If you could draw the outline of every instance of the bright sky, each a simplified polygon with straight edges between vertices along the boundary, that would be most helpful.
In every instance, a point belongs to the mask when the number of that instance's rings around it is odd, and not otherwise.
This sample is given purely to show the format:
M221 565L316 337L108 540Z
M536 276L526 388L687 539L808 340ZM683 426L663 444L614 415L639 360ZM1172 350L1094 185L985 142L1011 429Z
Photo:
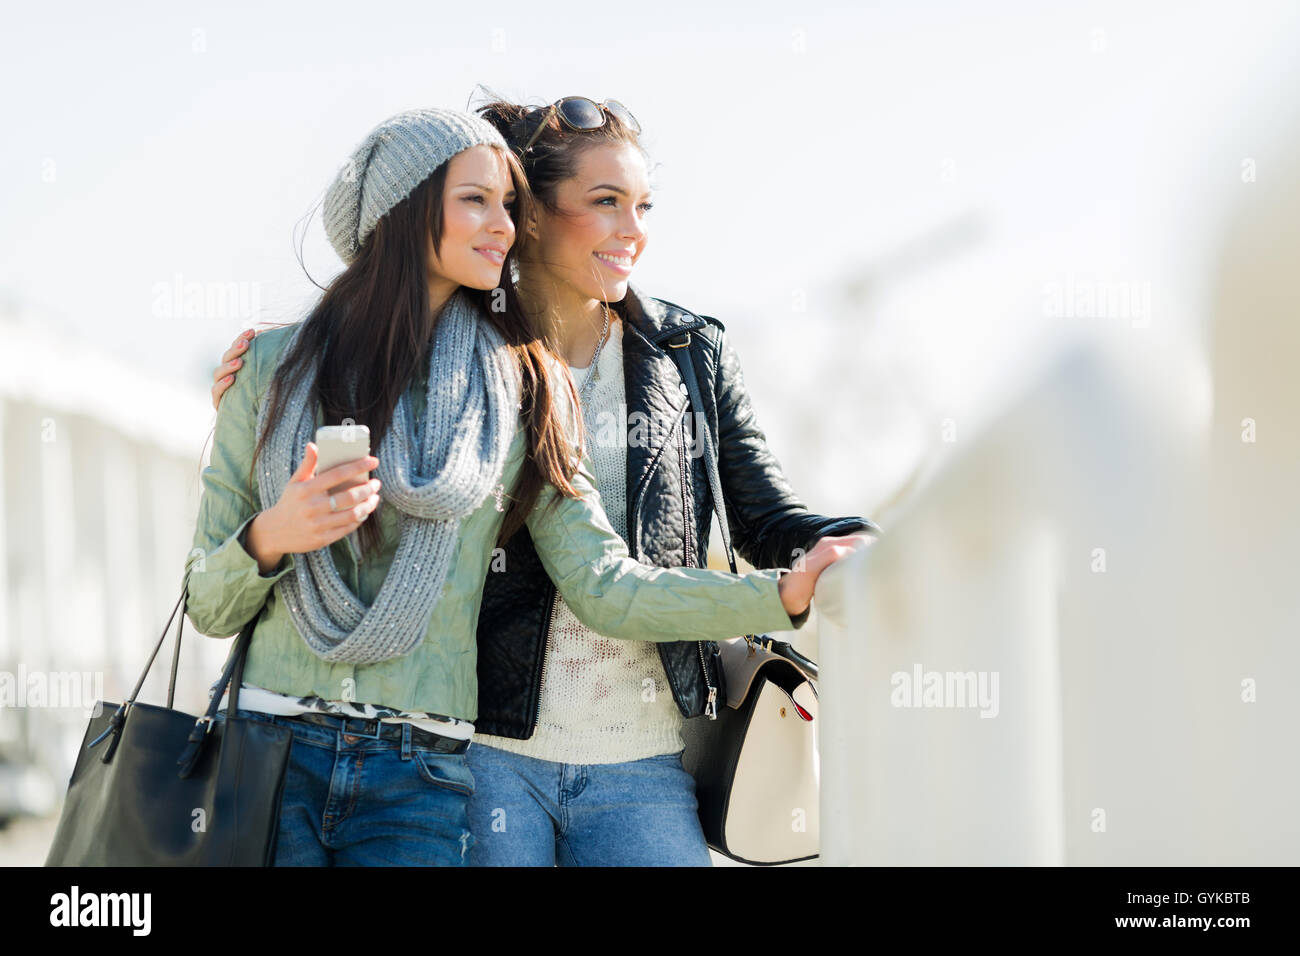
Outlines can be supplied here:
M856 322L876 364L885 360L935 407L972 402L1041 332L1041 285L1070 273L1108 272L1137 283L1193 260L1221 210L1213 184L1263 147L1257 131L1295 111L1297 19L1294 3L1081 3L1068 7L1029 2L894 4L739 3L718 7L673 1L651 5L355 3L141 3L128 15L112 4L31 5L7 14L0 40L0 85L6 143L0 158L0 291L200 389L241 318L165 315L184 283L235 284L271 321L297 320L315 295L294 257L292 233L356 142L387 115L417 106L465 107L478 82L516 99L545 103L566 94L619 98L638 116L657 167L650 248L633 279L642 289L727 322L756 396L780 396L782 367L827 370ZM322 282L339 267L315 218L307 233L305 261ZM797 432L770 397L764 417L779 435ZM866 282L862 309L840 302L841 287ZM1165 306L1196 295L1190 286L1161 289ZM1201 202L1187 202L1187 189L1205 186Z

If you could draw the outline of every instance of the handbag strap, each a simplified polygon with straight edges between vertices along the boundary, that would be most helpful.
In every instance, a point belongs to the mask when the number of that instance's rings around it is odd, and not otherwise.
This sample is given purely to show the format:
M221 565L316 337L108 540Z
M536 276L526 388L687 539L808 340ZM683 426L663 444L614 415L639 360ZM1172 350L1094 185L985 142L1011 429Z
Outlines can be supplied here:
M180 619L177 628L168 685L167 698L167 709L173 709L175 688L177 678L183 628L186 615L188 593L187 587L189 571L187 571L181 599L182 603Z
M691 332L685 331L667 341L685 382L690 402L697 414L704 417L704 427L700 430L703 440L705 464L715 512L717 516L724 547L732 573L737 573L737 565L733 551L712 435L689 349Z
M164 642L174 619L186 600L188 580L193 567L187 570L183 580L181 594L176 603L133 689L121 706L124 708L133 705ZM174 694L174 684L181 639L181 632L178 626L176 637L175 649L173 654L172 681L169 685L168 700L168 707L171 707ZM182 611L182 623L184 617Z
M188 737L186 746L177 761L180 778L188 777L194 769L202 752L204 743L213 726L223 696L229 688L226 712L227 720L234 717L238 708L238 695L245 659L259 613L247 622L237 637L235 645L215 686L206 712L197 719Z
M201 753L203 742L211 728L222 698L229 685L230 689L226 711L227 718L233 717L238 707L238 694L248 649L259 613L250 619L241 630L212 695L206 712L197 719L178 763L182 778L190 775ZM180 617L176 632L167 696L167 710L173 709L175 689L188 593L188 582L194 568L193 564L186 570L180 595L152 650L132 691L110 718L109 726L87 746L92 749L109 736L113 737L100 759L107 764L112 758L128 713L134 705L166 638L168 632L179 611Z
M159 653L178 611L180 615L175 638L167 697L167 709L173 708L183 628L188 597L188 581L193 569L193 565L186 572L182 585L182 591L134 687L123 706L127 707L134 704ZM234 672L232 668L237 665L241 678L243 659L258 615L255 615L241 630L234 649L222 676L222 682L229 682ZM219 689L224 693L224 683ZM219 700L221 695L217 694L215 699Z
M703 441L706 472L724 546L732 573L737 573L737 565L732 545L713 439L689 348L691 332L683 332L667 341L685 382L689 399L697 414L704 417L704 427L700 430ZM744 638L749 646L751 657L757 647L782 657L814 682L818 677L818 665L810 659L796 651L789 642L749 635Z

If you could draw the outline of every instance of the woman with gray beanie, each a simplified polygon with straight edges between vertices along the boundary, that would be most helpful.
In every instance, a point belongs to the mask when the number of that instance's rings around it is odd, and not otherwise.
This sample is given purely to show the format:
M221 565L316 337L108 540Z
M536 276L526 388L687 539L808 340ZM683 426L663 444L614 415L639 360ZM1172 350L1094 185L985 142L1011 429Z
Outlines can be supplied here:
M302 322L259 334L245 354L244 369L220 406L188 572L188 615L201 633L228 637L256 617L240 698L243 715L292 727L295 741L279 819L278 865L463 864L473 841L465 808L475 783L464 758L477 709L475 629L486 575L510 575L501 545L525 525L547 574L579 619L603 635L638 641L709 639L788 628L807 609L819 571L854 548L824 540L796 573L769 569L740 576L707 570L653 568L636 562L604 516L582 448L580 408L568 373L550 351L548 330L521 308L510 282L501 279L531 200L523 173L495 128L476 117L445 110L416 110L390 118L363 139L327 191L323 212L331 243L346 265ZM376 454L317 473L314 429L328 424L365 424ZM346 539L357 530L359 553Z

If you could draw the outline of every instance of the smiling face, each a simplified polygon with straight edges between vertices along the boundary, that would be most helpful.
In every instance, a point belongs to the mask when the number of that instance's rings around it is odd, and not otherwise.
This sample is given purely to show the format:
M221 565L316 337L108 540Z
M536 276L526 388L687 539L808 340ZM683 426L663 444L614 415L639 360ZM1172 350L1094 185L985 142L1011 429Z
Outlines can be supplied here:
M615 302L623 300L634 265L644 250L648 238L644 219L651 206L648 175L643 154L627 142L593 145L578 157L575 175L558 183L554 199L555 211L540 206L537 211L537 236L529 261L546 272L566 298Z
M439 249L435 251L432 236L428 242L428 271L431 308L436 313L459 286L488 290L499 287L504 259L514 240L516 230L510 214L516 199L516 190L505 158L495 148L479 145L457 154L448 163L442 206L442 237Z

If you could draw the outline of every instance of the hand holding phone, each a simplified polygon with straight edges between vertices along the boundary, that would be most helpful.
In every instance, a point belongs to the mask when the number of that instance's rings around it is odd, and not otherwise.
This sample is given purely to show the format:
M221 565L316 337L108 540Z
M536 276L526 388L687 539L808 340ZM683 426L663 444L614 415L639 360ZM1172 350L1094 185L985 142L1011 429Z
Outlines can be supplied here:
M367 458L370 454L370 431L367 425L323 426L317 429L315 442L317 450L316 476L321 477L326 472L338 466ZM366 479L363 474L328 489L331 494L364 483Z
M285 554L297 554L318 550L348 536L360 526L379 505L380 480L368 478L368 472L378 466L378 460L369 455L369 431L367 426L327 426L318 430L318 437L328 448L329 460L315 443L308 443L303 460L274 506L258 514L250 525L245 540L246 551L258 562L260 571L265 574L278 566Z

